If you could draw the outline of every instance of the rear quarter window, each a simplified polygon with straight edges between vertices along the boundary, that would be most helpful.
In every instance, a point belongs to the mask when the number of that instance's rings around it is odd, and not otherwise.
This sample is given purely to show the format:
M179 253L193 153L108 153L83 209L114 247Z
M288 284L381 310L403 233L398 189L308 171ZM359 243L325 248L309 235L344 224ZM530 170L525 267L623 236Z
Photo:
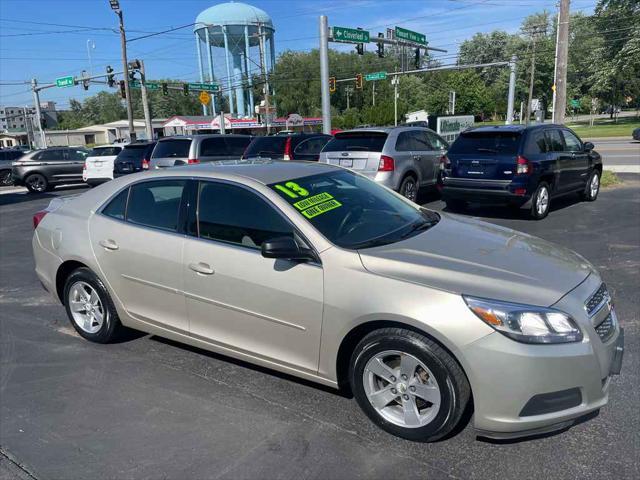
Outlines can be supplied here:
M359 151L382 152L388 135L383 132L354 132L348 133L338 134L324 146L322 152L353 151Z

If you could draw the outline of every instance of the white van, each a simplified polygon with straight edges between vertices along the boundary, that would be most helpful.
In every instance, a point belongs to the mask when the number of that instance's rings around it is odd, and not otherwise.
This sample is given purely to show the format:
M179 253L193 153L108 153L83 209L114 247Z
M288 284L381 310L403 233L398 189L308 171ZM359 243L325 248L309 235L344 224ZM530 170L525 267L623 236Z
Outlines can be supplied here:
M100 184L113 179L114 160L123 149L124 145L103 145L94 147L85 161L83 172L83 181L92 186Z

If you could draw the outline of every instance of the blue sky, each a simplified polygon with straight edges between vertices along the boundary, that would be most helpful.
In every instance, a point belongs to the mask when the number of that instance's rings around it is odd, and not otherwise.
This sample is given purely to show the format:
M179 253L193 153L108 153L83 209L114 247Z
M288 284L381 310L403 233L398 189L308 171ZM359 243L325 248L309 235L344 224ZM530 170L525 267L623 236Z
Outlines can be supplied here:
M120 36L111 29L117 29L117 17L110 9L108 0L0 0L0 105L32 105L32 97L27 85L15 84L36 77L40 83L53 82L58 76L79 75L83 69L89 70L87 43L96 47L90 49L94 74L103 72L107 64L120 69ZM435 53L446 62L457 50L460 43L477 32L486 32L496 29L517 32L523 17L545 9L555 13L556 0L315 0L250 0L246 2L264 10L272 17L276 31L276 54L286 50L307 50L318 47L318 15L328 14L330 25L361 27L370 30L373 36L396 24L425 34L431 46L447 49L447 54ZM172 78L191 81L198 81L195 42L191 28L185 28L171 33L134 41L129 44L129 58L144 58L149 78ZM199 12L220 2L208 0L119 0L124 12L129 39L139 36L192 23ZM60 109L67 108L70 98L82 99L99 91L100 86L92 86L87 93L80 86L66 89L53 88L41 92L41 101L54 100ZM571 10L592 13L595 0L572 0ZM332 48L347 50L354 48L350 45L332 44Z

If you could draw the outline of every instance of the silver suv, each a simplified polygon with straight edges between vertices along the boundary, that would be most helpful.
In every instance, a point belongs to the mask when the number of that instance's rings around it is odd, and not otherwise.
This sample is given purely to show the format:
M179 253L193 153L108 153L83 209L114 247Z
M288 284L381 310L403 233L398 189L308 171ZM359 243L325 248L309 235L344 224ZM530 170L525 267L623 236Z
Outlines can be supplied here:
M239 135L231 134L227 135L215 134L197 134L189 136L176 136L160 139L151 154L150 169L162 168L195 163L203 163L224 160L239 160L252 139L251 135Z
M326 144L321 153L319 161L352 169L400 193L407 198L416 202L419 188L436 184L440 159L445 154L448 147L448 143L430 129L418 127L400 126L396 127L365 128L346 131L335 134L335 138Z

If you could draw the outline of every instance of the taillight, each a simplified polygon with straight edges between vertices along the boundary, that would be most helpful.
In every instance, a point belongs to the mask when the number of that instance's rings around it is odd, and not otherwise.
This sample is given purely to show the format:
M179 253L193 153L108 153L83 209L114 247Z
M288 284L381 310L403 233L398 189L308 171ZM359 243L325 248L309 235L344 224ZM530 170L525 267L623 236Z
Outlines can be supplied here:
M83 165L83 171L86 171L87 169L87 165L86 161Z
M149 168L149 161L147 159L143 159L142 164L142 169L144 170L148 170Z
M516 174L521 175L526 175L531 174L533 170L531 162L529 162L529 160L524 157L519 155L517 158Z
M47 210L41 210L43 211L39 211L33 215L33 228L36 229L37 227L48 212Z
M199 163L199 159L194 159L190 158L189 160L188 158L188 164L197 164Z
M286 139L283 159L286 160L291 160L292 156L291 145L291 136Z
M385 155L381 155L378 170L379 171L383 172L388 171L393 171L395 167L394 160L393 158Z
M439 167L441 171L443 170L447 170L451 168L451 164L450 161L446 155L442 155L439 160Z

